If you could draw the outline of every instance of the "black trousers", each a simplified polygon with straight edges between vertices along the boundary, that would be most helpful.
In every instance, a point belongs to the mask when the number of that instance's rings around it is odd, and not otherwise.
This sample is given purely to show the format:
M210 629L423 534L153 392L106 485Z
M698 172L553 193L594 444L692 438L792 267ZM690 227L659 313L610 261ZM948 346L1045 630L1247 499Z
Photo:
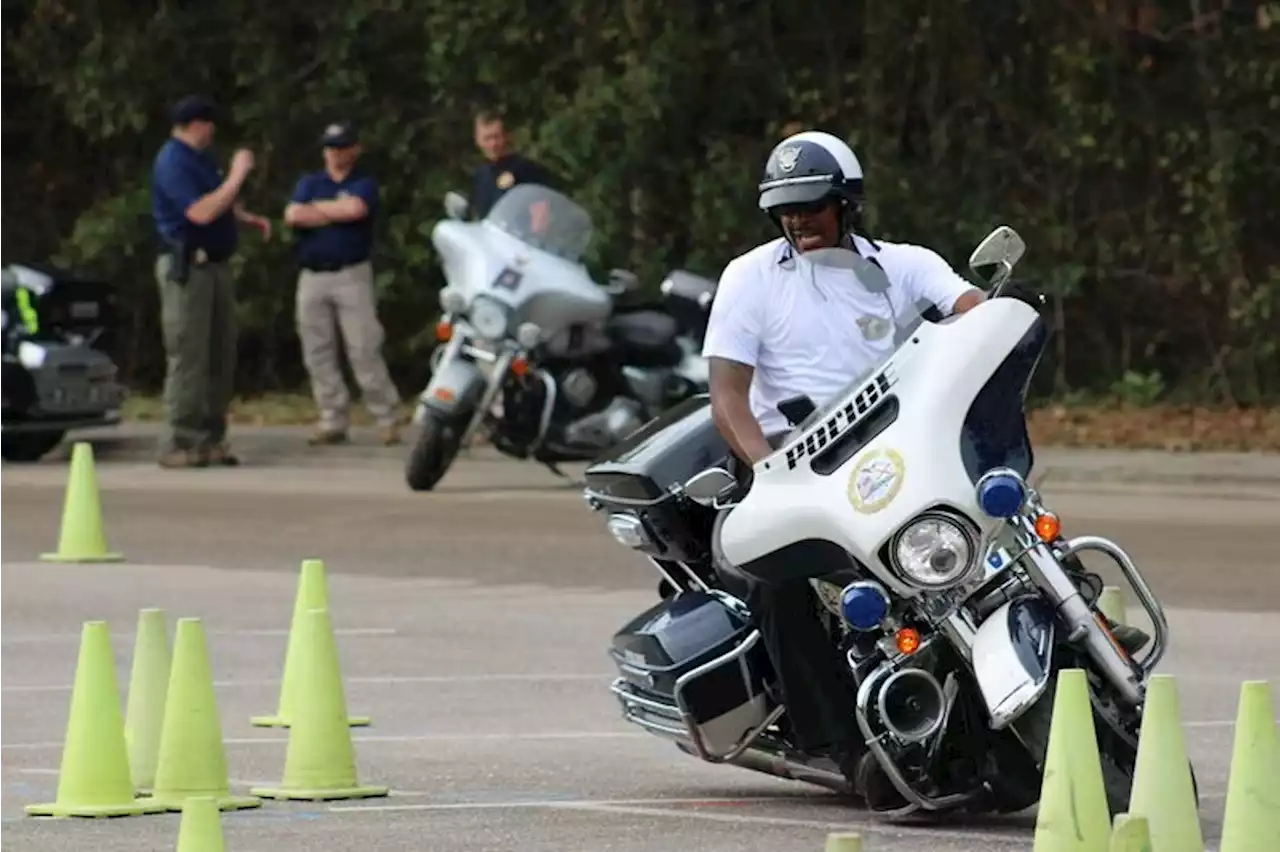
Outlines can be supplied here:
M856 720L856 682L843 656L818 618L820 601L806 578L775 583L749 577L750 587L747 603L775 670L794 745L806 752L828 754L845 767L866 750ZM745 490L750 488L751 468L731 455L730 468ZM775 448L786 437L784 433L767 437ZM819 565L811 576L825 573Z

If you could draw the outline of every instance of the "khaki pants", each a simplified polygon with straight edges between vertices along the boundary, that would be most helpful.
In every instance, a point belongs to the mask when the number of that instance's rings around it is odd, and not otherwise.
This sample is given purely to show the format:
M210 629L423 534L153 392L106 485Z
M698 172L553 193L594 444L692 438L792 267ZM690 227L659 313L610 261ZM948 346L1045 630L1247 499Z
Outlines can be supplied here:
M381 426L395 423L395 408L399 402L399 394L389 375L381 350L385 334L377 316L371 263L365 263L334 272L316 272L304 270L299 275L296 298L296 321L306 367L310 375L314 400L319 410L320 426L326 430L341 431L347 428L347 411L350 399L338 358L338 328L341 333L354 376L360 387L365 405Z
M160 296L162 337L167 358L164 398L167 415L167 427L161 441L161 451L210 449L224 441L227 429L227 411L233 395L236 364L237 336L234 314L234 283L227 261L191 266L187 282L181 284L168 280L173 257L163 254L157 260L155 271Z

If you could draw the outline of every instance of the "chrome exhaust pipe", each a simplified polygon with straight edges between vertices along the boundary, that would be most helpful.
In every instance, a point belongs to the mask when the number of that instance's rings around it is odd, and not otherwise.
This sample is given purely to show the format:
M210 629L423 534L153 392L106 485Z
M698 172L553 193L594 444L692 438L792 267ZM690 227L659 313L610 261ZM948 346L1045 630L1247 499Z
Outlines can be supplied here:
M946 713L946 700L942 687L933 675L923 669L907 668L895 672L886 679L877 697L877 710L886 730L904 742L917 743L927 741L941 729Z

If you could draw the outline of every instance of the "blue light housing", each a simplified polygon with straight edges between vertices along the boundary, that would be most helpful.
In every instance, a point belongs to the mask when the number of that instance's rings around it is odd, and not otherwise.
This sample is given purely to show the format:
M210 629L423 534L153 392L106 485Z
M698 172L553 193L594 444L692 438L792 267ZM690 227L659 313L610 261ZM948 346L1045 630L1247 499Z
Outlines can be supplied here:
M1026 497L1026 488L1020 477L1013 473L990 473L983 477L978 486L977 498L980 508L988 515L994 518L1011 518L1021 509Z
M871 581L857 581L850 584L843 589L841 596L841 607L845 622L854 630L862 632L870 631L879 627L889 613L890 601L887 591L879 584Z

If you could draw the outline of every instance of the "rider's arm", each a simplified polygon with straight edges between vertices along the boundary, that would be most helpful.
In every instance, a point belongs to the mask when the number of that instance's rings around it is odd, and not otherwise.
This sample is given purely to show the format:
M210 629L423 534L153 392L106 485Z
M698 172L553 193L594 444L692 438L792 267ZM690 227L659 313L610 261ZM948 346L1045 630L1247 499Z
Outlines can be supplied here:
M910 252L908 278L914 299L922 298L935 305L943 315L958 314L967 312L985 300L985 294L956 273L942 257L930 249L920 246L902 246Z
M722 274L709 318L702 354L709 360L711 406L717 428L739 458L752 465L773 452L751 410L749 396L760 347L766 281L757 280L757 274L739 259L728 265Z

